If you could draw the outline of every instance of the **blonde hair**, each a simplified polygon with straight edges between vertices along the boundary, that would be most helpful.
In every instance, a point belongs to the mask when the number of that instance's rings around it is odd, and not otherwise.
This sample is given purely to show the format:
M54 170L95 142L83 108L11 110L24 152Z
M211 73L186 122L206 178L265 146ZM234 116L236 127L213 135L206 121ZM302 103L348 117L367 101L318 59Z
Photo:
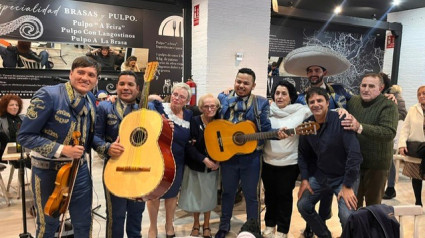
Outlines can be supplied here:
M202 108L204 105L204 100L208 98L213 98L215 103L218 109L220 107L220 103L218 99L213 95L209 93L207 94L206 94L200 97L198 101L198 108Z
M425 88L425 85L423 85L419 87L417 91L418 94L419 92L422 88Z

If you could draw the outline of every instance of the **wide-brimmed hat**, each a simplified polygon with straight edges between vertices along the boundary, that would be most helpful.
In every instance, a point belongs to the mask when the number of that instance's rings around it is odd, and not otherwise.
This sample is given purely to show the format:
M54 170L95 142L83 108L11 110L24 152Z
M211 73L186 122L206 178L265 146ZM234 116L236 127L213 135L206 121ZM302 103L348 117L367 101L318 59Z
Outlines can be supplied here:
M327 72L327 76L337 75L344 72L350 67L351 63L343 56L339 53L329 48L324 47L320 46L306 46L304 47L298 48L290 52L286 57L284 63L284 67L285 71L291 74L304 77L307 75L307 68L311 66L319 66L325 68Z

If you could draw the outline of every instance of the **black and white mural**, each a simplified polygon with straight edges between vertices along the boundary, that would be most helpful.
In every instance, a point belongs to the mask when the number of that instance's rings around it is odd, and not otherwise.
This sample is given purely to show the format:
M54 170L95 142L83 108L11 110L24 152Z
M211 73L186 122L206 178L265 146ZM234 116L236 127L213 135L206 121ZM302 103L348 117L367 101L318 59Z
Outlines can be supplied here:
M269 63L276 62L279 64L279 76L268 77L268 90L267 95L269 96L272 86L280 79L285 79L294 83L298 91L301 92L309 85L307 77L294 77L286 73L283 68L284 57L292 50L300 47L307 46L317 45L330 48L342 54L351 62L352 66L345 72L341 74L329 77L325 77L327 82L333 82L343 84L355 94L358 94L359 86L361 80L361 76L370 72L379 72L382 68L384 52L384 38L378 37L376 33L368 33L362 34L358 33L335 31L326 31L278 26L271 25L270 42Z

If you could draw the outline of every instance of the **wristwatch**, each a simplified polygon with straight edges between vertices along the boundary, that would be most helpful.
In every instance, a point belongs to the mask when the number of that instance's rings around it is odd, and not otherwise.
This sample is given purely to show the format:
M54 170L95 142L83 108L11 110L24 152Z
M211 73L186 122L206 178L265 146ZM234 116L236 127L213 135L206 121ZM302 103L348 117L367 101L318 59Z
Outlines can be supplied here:
M357 131L358 134L361 134L363 129L362 125L360 123L360 125Z

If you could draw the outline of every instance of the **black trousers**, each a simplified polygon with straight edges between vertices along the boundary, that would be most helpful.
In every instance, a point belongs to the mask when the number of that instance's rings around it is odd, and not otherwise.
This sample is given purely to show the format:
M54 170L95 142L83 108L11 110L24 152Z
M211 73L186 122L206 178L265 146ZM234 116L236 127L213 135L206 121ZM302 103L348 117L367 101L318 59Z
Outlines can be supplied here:
M274 166L263 162L262 176L265 192L265 202L266 206L265 221L266 226L271 227L277 226L277 231L286 234L289 230L291 220L293 201L293 190L295 186L295 183L299 173L298 164L286 166Z

